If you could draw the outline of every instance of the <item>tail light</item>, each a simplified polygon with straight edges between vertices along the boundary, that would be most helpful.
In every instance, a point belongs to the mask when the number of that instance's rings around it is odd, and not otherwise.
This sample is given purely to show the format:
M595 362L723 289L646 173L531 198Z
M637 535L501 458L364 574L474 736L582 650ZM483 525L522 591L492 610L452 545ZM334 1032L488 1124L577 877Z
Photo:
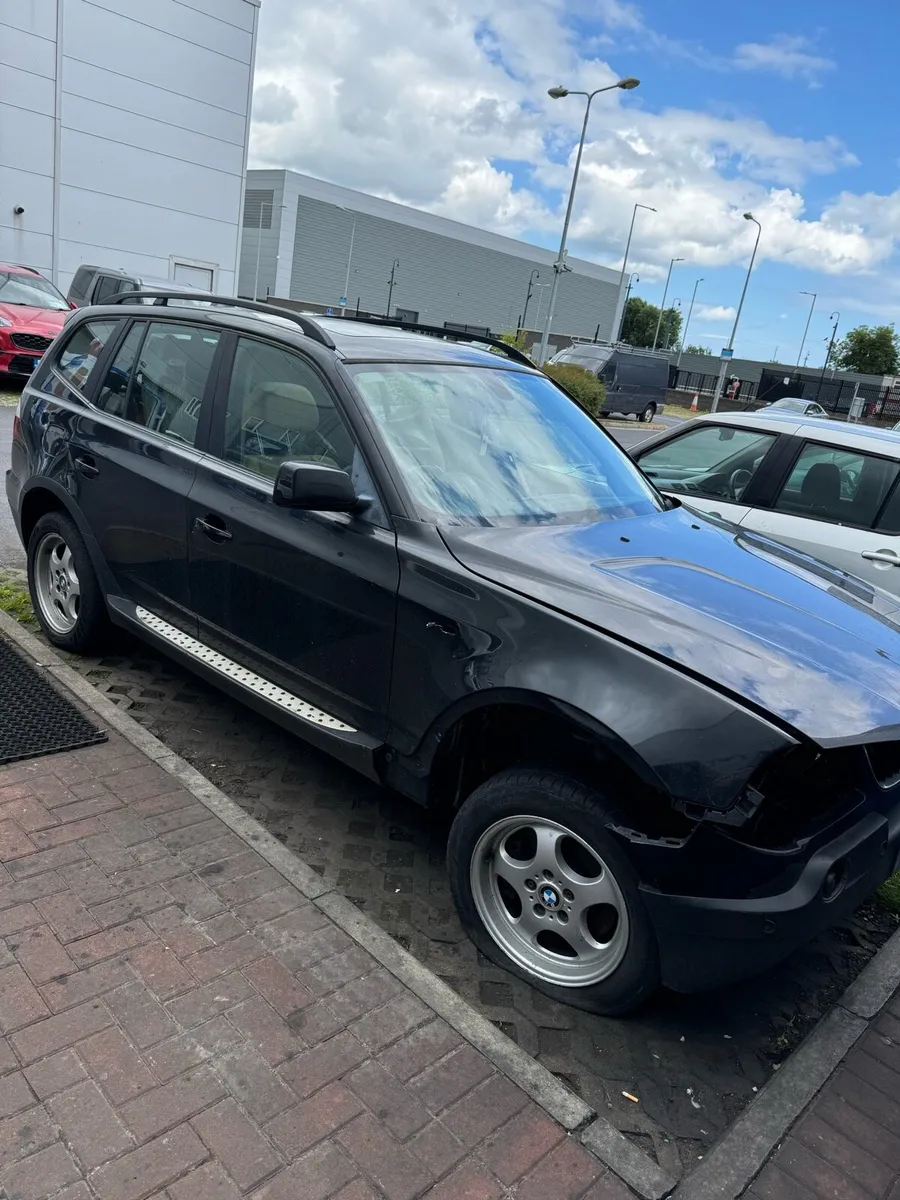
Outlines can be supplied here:
M21 418L17 409L13 419L12 432L12 441L20 440L21 434Z

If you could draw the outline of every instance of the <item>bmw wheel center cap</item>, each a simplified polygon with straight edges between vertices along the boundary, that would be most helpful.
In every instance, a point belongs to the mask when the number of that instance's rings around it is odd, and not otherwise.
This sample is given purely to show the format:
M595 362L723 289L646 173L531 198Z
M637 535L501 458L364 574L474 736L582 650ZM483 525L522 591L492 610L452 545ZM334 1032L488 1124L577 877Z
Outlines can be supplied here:
M561 900L559 892L552 886L548 884L541 887L540 895L542 904L548 909L554 910L560 907Z

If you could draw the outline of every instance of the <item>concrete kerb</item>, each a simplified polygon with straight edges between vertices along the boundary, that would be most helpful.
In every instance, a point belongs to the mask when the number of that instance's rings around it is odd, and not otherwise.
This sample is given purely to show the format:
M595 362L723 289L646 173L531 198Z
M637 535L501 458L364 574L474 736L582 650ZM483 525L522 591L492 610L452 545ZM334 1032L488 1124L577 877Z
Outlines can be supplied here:
M0 631L39 667L46 670L108 728L113 729L173 777L333 921L534 1100L552 1118L583 1141L584 1145L645 1200L660 1200L677 1185L655 1162L478 1012L350 902L325 883L322 878L195 769L59 659L53 651L11 617L0 610Z
M791 1128L900 985L900 930L896 931L871 960L833 1008L786 1061L691 1174L685 1178L675 1192L672 1200L734 1200L748 1187Z

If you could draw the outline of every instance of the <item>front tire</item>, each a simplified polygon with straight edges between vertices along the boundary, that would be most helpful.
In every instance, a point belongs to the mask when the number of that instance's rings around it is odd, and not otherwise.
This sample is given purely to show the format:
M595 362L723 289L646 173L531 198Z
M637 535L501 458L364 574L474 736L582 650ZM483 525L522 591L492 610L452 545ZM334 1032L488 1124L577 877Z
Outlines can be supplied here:
M656 414L656 405L653 403L649 403L640 415L640 421L643 423L652 423L653 420Z
M638 889L638 880L625 854L605 827L614 820L614 809L602 792L554 771L518 768L503 771L476 789L460 808L451 830L448 846L448 872L454 901L465 931L483 954L555 1000L605 1015L621 1015L641 1005L659 986L659 957L655 934Z
M28 581L34 611L48 640L59 648L79 654L87 653L108 637L111 627L103 596L84 541L77 527L67 514L56 510L43 515L36 523L28 542Z

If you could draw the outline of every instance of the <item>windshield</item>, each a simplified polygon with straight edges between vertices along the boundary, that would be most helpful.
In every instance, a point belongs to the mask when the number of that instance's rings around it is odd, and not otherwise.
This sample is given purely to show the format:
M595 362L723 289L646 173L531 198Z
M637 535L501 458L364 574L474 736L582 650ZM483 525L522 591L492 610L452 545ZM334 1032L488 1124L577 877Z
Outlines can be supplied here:
M42 277L18 273L0 272L0 303L10 305L26 306L57 311L68 311L69 305L53 285Z
M545 376L502 369L414 364L363 364L348 368L399 469L423 519L475 525L581 523L646 515L662 510L664 502L627 457L593 420Z
M801 412L805 410L807 402L800 399L784 398L773 403L771 406L790 411Z

